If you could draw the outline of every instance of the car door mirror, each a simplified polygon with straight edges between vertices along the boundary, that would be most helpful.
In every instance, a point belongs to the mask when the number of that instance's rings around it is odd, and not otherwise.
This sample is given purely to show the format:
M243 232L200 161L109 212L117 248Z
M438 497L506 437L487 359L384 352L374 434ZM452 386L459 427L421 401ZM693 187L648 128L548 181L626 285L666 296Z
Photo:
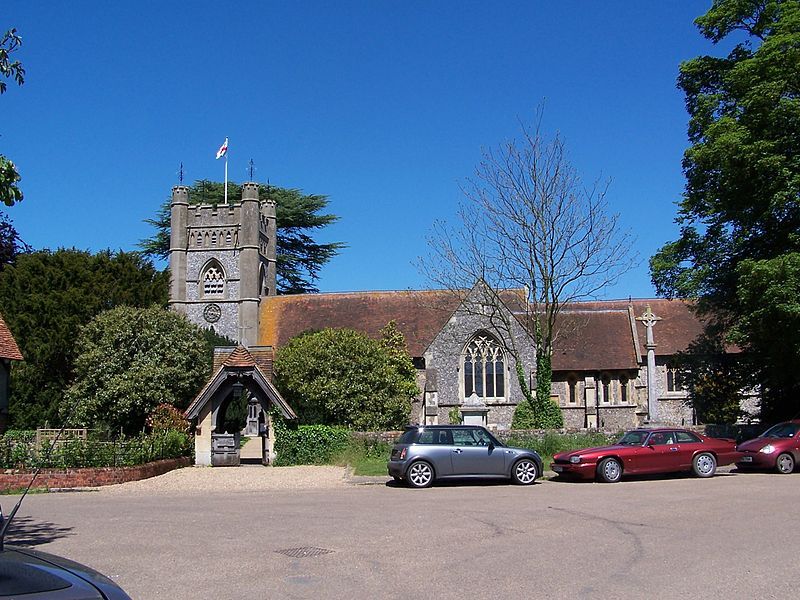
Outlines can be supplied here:
M488 449L490 452L494 450L495 448L495 444L491 441L489 441L488 445Z

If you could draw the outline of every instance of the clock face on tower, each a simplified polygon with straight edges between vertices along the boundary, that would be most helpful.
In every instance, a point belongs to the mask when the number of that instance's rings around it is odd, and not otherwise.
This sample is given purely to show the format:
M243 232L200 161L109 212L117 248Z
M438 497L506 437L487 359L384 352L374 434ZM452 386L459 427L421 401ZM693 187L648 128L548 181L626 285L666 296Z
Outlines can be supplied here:
M221 309L219 305L214 303L211 303L206 306L203 311L203 316L206 322L211 323L215 323L220 319L221 315Z

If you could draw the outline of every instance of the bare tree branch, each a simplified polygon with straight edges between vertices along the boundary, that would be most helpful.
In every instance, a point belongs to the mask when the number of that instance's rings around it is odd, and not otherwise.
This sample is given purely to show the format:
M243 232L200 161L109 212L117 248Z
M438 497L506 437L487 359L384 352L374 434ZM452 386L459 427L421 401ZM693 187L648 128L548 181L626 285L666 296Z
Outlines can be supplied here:
M535 339L538 356L545 356L547 369L558 332L558 315L564 305L593 298L636 264L632 235L620 228L618 215L610 212L607 200L608 183L597 181L587 188L568 158L565 145L559 134L546 140L541 131L543 108L539 107L533 127L521 123L521 136L494 149L485 149L473 176L462 187L464 198L457 211L455 226L438 221L428 239L429 255L419 260L419 266L433 284L463 295L479 280L483 280L494 292L485 304L494 304L490 309L483 305L474 308L489 319L507 341L507 350L520 362L507 310L503 310L504 290L517 290L522 299L522 309L513 318L522 320Z

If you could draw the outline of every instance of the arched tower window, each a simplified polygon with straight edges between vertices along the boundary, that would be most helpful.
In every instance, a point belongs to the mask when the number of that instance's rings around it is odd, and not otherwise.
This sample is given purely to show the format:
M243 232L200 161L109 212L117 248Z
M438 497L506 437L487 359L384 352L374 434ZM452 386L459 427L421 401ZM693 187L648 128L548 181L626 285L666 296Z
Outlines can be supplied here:
M504 365L504 354L501 347L494 338L485 332L477 334L466 347L462 358L463 370L464 396L468 397L475 393L478 397L486 399L505 398Z
M205 297L220 297L224 296L225 290L225 274L220 264L216 261L211 261L204 269L201 276L203 295Z

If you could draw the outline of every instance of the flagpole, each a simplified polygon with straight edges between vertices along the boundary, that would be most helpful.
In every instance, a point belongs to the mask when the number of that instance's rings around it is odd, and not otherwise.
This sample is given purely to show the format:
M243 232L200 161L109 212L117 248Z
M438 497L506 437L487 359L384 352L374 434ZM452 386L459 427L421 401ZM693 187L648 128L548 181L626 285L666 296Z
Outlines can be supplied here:
M227 206L228 202L228 158L226 152L225 159L225 166L224 173L225 171L224 180L224 201Z

